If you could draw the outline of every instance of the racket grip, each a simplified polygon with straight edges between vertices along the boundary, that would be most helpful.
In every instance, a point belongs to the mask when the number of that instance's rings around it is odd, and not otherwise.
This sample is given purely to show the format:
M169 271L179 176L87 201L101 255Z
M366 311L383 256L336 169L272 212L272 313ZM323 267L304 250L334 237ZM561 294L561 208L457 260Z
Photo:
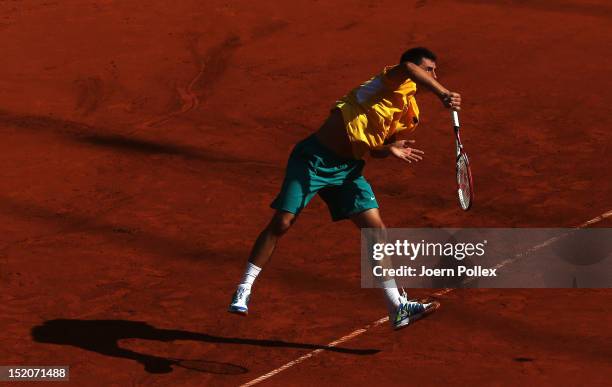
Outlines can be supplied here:
M452 110L452 116L453 124L455 128L459 128L460 127L459 118L458 112L456 110Z

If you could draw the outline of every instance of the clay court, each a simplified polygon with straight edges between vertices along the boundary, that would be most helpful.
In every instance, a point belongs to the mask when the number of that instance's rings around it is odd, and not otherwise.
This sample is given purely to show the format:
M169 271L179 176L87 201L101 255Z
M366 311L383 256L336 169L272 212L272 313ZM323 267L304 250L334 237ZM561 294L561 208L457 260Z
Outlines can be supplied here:
M294 144L318 128L336 99L397 60L411 46L428 46L438 54L438 76L445 85L463 94L462 137L472 163L476 194L474 207L466 213L456 204L453 138L449 115L432 94L420 93L421 124L412 136L427 155L421 163L408 165L397 160L368 160L365 172L375 191L388 227L573 227L595 219L588 227L612 227L611 76L612 5L604 0L517 1L269 1L0 1L0 128L1 132L0 269L0 365L70 365L70 384L84 386L166 385L237 386L254 381L263 386L420 385L606 385L610 379L612 309L609 289L469 289L437 294L442 306L433 316L397 333L379 319L387 315L379 289L360 289L360 232L349 222L331 223L324 203L318 197L305 209L258 280L247 319L225 312L254 238L272 215L269 205L281 185L286 160ZM175 359L193 360L197 370L178 365ZM419 297L435 293L425 289L410 294Z

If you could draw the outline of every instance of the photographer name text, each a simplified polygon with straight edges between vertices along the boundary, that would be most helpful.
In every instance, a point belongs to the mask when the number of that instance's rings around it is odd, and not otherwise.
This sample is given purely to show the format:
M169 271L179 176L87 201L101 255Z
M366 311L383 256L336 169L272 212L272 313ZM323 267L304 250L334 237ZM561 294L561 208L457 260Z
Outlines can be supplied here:
M484 268L481 266L466 267L468 266L458 266L454 268L429 268L425 266L421 266L420 269L413 267L405 266L401 266L398 268L384 268L381 266L373 266L373 275L376 277L459 277L463 276L472 277L497 277L497 268Z

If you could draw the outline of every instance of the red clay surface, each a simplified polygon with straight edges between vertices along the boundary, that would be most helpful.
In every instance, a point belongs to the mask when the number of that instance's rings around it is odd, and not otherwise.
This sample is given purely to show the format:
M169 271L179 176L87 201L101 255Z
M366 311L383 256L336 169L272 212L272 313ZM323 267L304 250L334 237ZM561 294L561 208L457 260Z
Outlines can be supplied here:
M365 172L377 195L385 222L392 227L506 227L575 226L612 208L610 77L611 5L606 1L418 1L110 1L10 1L0 2L0 96L1 220L0 365L70 365L72 385L240 385L385 315L380 291L359 289L359 232L348 222L332 224L322 202L317 198L303 213L256 284L251 314L245 320L224 312L252 242L271 214L268 205L280 187L285 161L293 144L317 128L335 99L396 60L406 47L426 44L438 53L440 80L464 96L463 137L473 165L477 198L469 214L459 210L454 192L453 141L449 115L432 95L419 95L423 121L414 137L428 157L416 166L390 160L369 162ZM385 324L267 380L261 385L518 385L603 385L610 381L610 290L472 290L453 292L441 298L442 307L435 315L395 334ZM159 375L145 370L163 368L163 358L201 359L210 366L206 373L177 368ZM596 226L612 227L610 220Z

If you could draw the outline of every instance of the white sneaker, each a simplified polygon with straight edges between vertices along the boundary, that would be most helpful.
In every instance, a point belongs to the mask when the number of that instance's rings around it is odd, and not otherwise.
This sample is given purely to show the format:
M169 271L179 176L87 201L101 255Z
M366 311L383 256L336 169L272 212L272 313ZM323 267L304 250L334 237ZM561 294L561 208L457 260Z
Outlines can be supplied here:
M248 304L250 297L251 289L243 286L239 286L234 294L230 305L228 309L229 312L247 316L248 312Z
M390 320L393 324L393 328L397 330L406 327L411 323L435 311L440 306L439 302L434 301L426 303L415 300L408 300L405 292L403 292L399 299L400 304L397 309L394 316L390 316Z

